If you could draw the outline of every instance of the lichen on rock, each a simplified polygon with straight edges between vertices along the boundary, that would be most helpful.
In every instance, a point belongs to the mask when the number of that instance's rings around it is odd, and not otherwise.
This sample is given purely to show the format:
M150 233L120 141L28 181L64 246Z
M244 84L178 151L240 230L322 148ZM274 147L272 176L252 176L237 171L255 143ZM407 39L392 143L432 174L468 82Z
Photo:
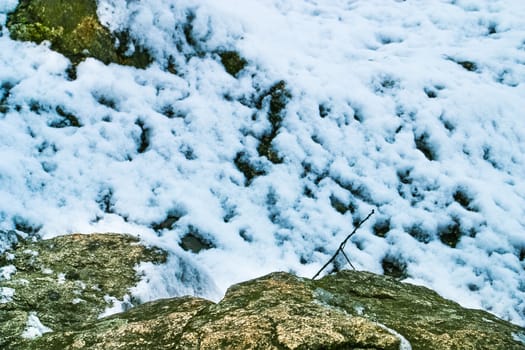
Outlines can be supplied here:
M134 66L138 68L145 68L151 61L149 53L131 41L126 33L112 33L101 24L97 16L97 5L96 0L20 0L19 4L14 12L8 16L7 26L13 39L40 43L47 40L51 43L51 48L61 53L70 59L73 64L77 64L87 57L93 57L107 64L114 63ZM126 55L128 45L133 45L132 54Z
M342 308L351 314L358 315L378 322L404 336L411 344L413 349L525 349L523 345L513 339L511 334L524 330L481 310L466 309L454 302L443 298L433 291L427 288L400 282L393 278L365 272L344 271L337 274L328 276L316 282L318 299L330 306Z
M525 349L523 341L524 329L501 320L484 311L464 309L460 305L442 298L436 293L426 288L402 283L392 278L365 272L343 271L315 281L280 272L232 286L220 302L216 303L193 297L165 299L146 303L119 314L86 323L78 328L45 334L41 337L12 348L17 350L54 349L77 349L94 350L119 349L123 350L146 349L372 349L380 350L435 349L492 349L511 350Z
M211 306L188 322L180 339L180 349L196 347L198 344L205 349L332 349L342 348L398 349L400 340L374 322L360 317L352 317L342 310L335 308L328 308L316 301L308 282L286 273L275 273L265 277L237 285L230 288L221 302Z
M0 348L16 348L16 344L23 342L22 335L32 314L45 327L55 331L74 329L87 322L95 321L106 308L113 306L110 302L115 301L132 306L134 302L129 295L129 290L141 280L135 268L140 262L164 263L167 257L165 252L139 244L138 239L128 235L110 234L98 234L86 235L75 234L34 242L20 242L17 247L0 257L0 266L13 266L16 272L10 274L8 278L0 278L0 288L8 288L14 291L13 296L5 302L0 304Z

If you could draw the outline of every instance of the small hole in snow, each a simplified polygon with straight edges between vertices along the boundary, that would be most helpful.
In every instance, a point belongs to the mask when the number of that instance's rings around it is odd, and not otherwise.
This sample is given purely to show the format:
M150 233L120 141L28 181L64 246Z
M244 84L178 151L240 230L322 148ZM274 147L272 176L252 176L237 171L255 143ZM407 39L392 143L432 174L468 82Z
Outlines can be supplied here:
M409 228L407 229L407 233L411 236L418 241L422 243L429 243L432 239L432 234L427 231L423 228L421 224L414 224Z
M407 277L407 268L406 263L398 258L392 256L387 255L381 262L383 270L383 274L389 276L393 277L397 279L403 279Z
M192 147L188 145L184 144L179 147L179 150L184 156L187 160L193 160L197 159L197 157Z
M455 217L451 222L444 225L441 225L438 229L438 234L440 239L443 244L447 245L452 248L455 248L459 242L461 238L462 234L461 226L459 220Z
M32 223L28 220L19 216L16 216L13 218L13 222L16 230L30 235L34 235L38 233L42 227L43 226Z
M94 95L95 98L98 103L107 107L111 109L116 110L118 109L118 105L117 100L111 98L111 97L103 95Z
M497 33L498 32L497 28L497 24L495 23L490 23L488 26L487 30L489 35L492 35Z
M110 188L104 188L99 191L96 201L100 209L105 213L114 213L114 207L113 190Z
M518 253L519 259L520 261L524 261L525 259L525 247L523 247L519 249L519 255Z
M415 140L416 148L423 153L428 160L432 161L437 160L437 154L435 146L434 146L430 140L430 138L429 134L425 133L415 137Z
M405 169L400 169L397 171L397 175L399 180L402 184L412 184L413 180L411 176L412 168L403 168Z
M193 252L194 253L198 253L203 250L207 250L216 247L211 241L207 239L202 235L198 229L191 225L188 228L188 232L183 236L181 240L180 245L184 250Z
M330 114L331 110L331 108L325 104L324 103L319 105L319 114L321 118L325 118Z
M429 88L425 88L424 91L427 96L427 97L432 99L437 97L437 92L433 89Z
M173 229L175 225L185 214L183 211L179 210L172 210L168 212L166 216L163 220L159 222L153 223L150 225L152 229L158 232L165 230L169 230Z
M253 235L246 229L244 228L239 231L239 236L245 241L249 243L253 242Z
M472 283L469 283L467 286L469 290L475 292L475 291L479 291L480 289L481 288L477 285Z
M473 198L472 197L469 193L467 189L460 187L454 192L453 196L454 200L464 208L470 211L478 211L472 205Z
M140 153L144 153L149 148L150 144L151 129L145 125L143 121L139 119L135 123L140 129L141 130L139 138L139 140L137 140L137 152Z
M381 237L385 237L390 230L391 226L389 218L379 218L381 219L377 219L373 226L373 231L376 236Z

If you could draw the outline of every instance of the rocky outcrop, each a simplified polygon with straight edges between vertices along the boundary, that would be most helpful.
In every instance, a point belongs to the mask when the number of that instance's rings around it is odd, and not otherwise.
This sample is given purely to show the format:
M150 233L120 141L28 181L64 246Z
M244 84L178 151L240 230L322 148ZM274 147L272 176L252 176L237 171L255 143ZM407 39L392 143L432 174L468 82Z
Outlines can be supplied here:
M96 0L20 0L19 4L14 12L9 15L7 26L13 39L40 43L46 40L51 43L51 48L68 57L75 65L87 57L93 57L105 63L115 63L134 66L140 68L146 67L151 61L149 54L132 40L126 32L118 33L112 33L100 23L97 14L97 5Z
M153 62L153 58L145 47L132 37L127 29L116 32L112 32L100 22L97 12L97 0L19 0L19 4L13 12L8 15L7 27L10 33L10 37L15 40L36 42L35 43L49 42L51 49L60 53L69 58L73 65L69 73L75 76L75 66L88 57L92 57L106 64L113 63L132 66L139 68L145 68ZM185 29L184 34L186 38L185 44L191 47L186 57L210 55L219 59L226 72L235 77L247 66L248 62L237 51L218 49L204 52L191 37L191 29ZM177 75L177 69L171 55L166 62L166 70ZM187 23L181 23L181 27L191 28L191 20Z
M442 298L429 289L400 283L393 279L364 272L345 271L318 281L302 279L286 273L276 273L231 287L222 301L216 304L201 299L189 297L156 301L139 306L126 313L115 315L73 331L47 334L24 349L95 349L282 349L493 349L525 349L524 330L501 320L483 311L464 309L457 304Z
M96 321L99 315L108 308L120 306L129 309L135 302L129 297L129 289L137 284L140 279L135 267L142 262L164 263L167 257L166 253L158 249L147 247L139 243L138 239L128 235L110 234L98 234L86 235L74 234L36 242L20 242L16 248L5 253L0 259L0 349L18 348L24 337L29 338L47 331L62 331L77 328L86 322Z
M162 251L145 247L132 237L107 234L103 235L74 235L23 245L3 256L0 288L11 288L14 292L0 303L0 337L3 349L79 349L96 350L119 349L123 350L146 349L402 349L525 349L525 330L483 311L466 309L424 287L402 283L392 278L365 272L344 271L313 281L282 272L275 273L230 287L222 300L217 303L194 297L185 297L159 300L136 306L124 312L97 320L97 316L107 305L107 294L122 299L130 286L136 283L139 277L133 268L139 261L163 262L166 257ZM34 339L26 339L20 335L31 325L48 331ZM75 297L82 301L75 304Z

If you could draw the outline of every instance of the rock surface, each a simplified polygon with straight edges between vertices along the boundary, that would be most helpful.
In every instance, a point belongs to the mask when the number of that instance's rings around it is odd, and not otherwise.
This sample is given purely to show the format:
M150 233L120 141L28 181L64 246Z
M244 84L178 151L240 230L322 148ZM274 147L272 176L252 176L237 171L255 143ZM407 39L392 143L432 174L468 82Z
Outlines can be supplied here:
M151 59L147 52L134 43L125 32L121 33L112 33L100 23L97 14L97 5L96 0L20 0L19 4L14 12L9 15L7 26L13 39L40 43L46 40L51 43L51 48L63 54L76 64L88 57L93 57L105 63L115 63L134 66L138 68L144 68L150 63Z
M97 12L97 0L19 0L18 6L8 17L7 25L12 39L40 43L47 41L51 44L51 49L57 51L71 60L73 67L69 73L75 76L75 66L89 56L101 61L106 64L113 63L132 66L139 68L146 68L153 60L147 49L131 36L127 30L112 32L100 22ZM237 51L217 49L209 51L204 51L190 38L186 38L186 44L192 47L187 60L193 55L203 55L208 54L218 57L225 70L236 78L248 63ZM177 75L177 69L172 56L167 61L166 70ZM188 23L181 23L181 26L192 26Z
M119 349L123 350L148 349L429 349L525 349L525 330L483 311L466 309L426 288L399 282L395 279L366 272L344 271L313 281L282 272L275 273L230 287L223 299L218 304L194 296L159 300L136 306L124 312L103 318L96 318L108 305L108 294L120 300L139 279L133 267L141 261L165 262L166 254L157 249L145 247L131 236L110 234L60 236L51 240L21 244L15 249L5 254L0 262L0 288L4 288L4 296L0 304L0 348L9 350L44 349ZM41 329L42 336L31 339L21 336L31 326ZM5 293L5 288L13 289L14 293Z
M16 348L24 333L30 337L31 329L29 319L38 320L46 330L60 331L78 327L84 323L97 320L99 315L115 303L123 303L123 307L130 306L135 302L130 299L128 289L136 285L140 279L134 267L141 262L164 263L167 257L166 253L158 249L142 246L136 238L127 235L111 234L98 234L86 235L74 234L36 242L21 242L17 247L0 257L0 293L0 320L0 349ZM2 293L9 296L1 298Z

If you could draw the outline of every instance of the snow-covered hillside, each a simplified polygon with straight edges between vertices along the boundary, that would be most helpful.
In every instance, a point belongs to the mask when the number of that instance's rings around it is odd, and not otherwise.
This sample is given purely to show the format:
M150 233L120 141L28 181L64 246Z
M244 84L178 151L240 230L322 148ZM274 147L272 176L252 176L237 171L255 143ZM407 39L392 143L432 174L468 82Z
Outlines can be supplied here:
M522 0L242 0L153 0L149 1L99 0L99 19L113 31L127 31L152 54L155 62L143 70L88 59L80 64L72 80L68 60L45 45L12 41L4 25L0 39L0 208L1 250L12 240L9 230L48 237L73 232L129 232L164 247L180 258L155 283L167 293L220 295L230 284L279 269L310 277L325 263L346 236L373 208L377 212L348 243L345 251L357 269L406 277L409 282L425 285L468 307L482 308L521 325L525 324L525 5ZM238 52L247 64L240 72L227 73L221 61L222 52ZM0 3L0 25L18 3L14 0ZM334 268L349 268L340 259ZM179 269L186 263L195 269Z

